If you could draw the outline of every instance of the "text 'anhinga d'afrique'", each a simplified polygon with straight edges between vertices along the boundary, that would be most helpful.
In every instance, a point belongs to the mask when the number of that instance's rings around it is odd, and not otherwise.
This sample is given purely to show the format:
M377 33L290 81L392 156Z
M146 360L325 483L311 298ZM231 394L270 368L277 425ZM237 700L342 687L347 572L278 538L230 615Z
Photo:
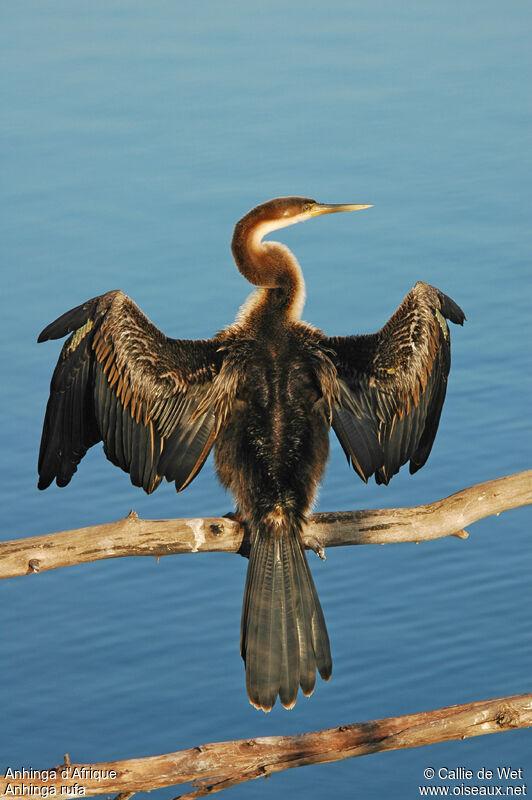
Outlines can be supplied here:
M449 297L428 284L418 282L379 333L331 338L300 320L306 290L298 262L287 246L262 238L272 231L324 214L368 208L364 205L323 205L305 197L276 198L253 209L236 224L231 247L239 270L257 289L247 300L233 324L209 340L170 339L161 333L119 289L96 297L61 316L42 331L39 342L72 334L64 345L52 379L39 456L39 488L67 485L87 449L102 439L107 458L130 474L132 483L151 493L165 477L180 491L197 475L214 444L216 469L223 485L233 493L238 511L250 530L251 546L242 611L240 648L245 663L248 697L254 706L270 711L278 695L284 707L293 707L300 686L306 696L313 692L317 670L326 681L331 675L332 663L324 618L302 543L301 531L328 459L331 424L352 466L365 482L374 473L378 483L386 483L409 460L412 474L425 464L433 444L444 400L450 363L449 320L462 325L465 314Z

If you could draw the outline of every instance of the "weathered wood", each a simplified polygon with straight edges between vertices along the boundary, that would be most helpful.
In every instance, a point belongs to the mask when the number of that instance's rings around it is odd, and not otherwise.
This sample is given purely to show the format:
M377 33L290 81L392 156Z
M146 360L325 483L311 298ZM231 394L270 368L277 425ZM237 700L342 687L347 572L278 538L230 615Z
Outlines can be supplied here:
M125 519L105 524L0 543L0 578L32 574L71 565L124 556L146 556L161 557L169 554L203 552L247 552L247 542L244 527L236 520L224 517L164 520L143 520L132 511ZM532 469L472 486L434 503L410 508L319 513L311 516L304 532L305 545L321 554L326 547L424 541L451 535L467 538L464 527L488 516L521 506L532 504Z
M383 751L407 748L532 726L532 693L528 693L367 722L348 724L326 730L289 736L275 736L207 744L164 755L94 764L74 764L66 756L64 765L48 769L45 781L41 770L33 766L34 774L26 777L13 777L8 770L0 779L0 797L11 797L22 792L21 786L34 787L30 794L38 796L40 789L47 787L49 798L51 787L55 788L57 796L79 796L82 786L86 797L118 792L122 798L127 794L186 783L194 783L198 788L183 796L182 800L200 797L240 783L287 769L313 764L326 763Z

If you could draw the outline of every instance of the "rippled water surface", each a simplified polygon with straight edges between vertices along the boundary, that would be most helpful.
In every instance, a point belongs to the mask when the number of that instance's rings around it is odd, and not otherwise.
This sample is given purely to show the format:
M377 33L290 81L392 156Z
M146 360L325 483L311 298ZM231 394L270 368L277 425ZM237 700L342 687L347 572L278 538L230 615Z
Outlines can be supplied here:
M428 465L414 477L401 473L387 488L364 484L349 470L335 441L317 507L322 510L418 505L476 483L530 467L531 444L530 81L530 5L526 2L351 2L179 3L149 2L38 2L3 3L0 45L4 102L1 236L4 270L0 303L2 379L2 539L25 537L118 519L132 508L146 518L212 515L231 510L231 500L216 483L211 461L183 495L166 484L148 498L93 447L67 489L36 490L36 460L48 383L59 350L57 343L35 344L39 330L65 310L109 289L122 287L169 336L206 337L231 321L250 288L235 269L228 246L235 221L252 206L277 194L305 194L326 202L374 203L374 208L359 214L331 216L285 230L278 236L297 253L308 283L305 318L332 334L379 329L418 278L437 285L463 306L469 321L453 333L453 368L438 437ZM44 768L60 762L66 751L74 761L95 762L169 752L209 741L307 731L530 690L532 662L530 512L523 508L473 525L467 542L452 538L425 544L331 549L325 564L310 557L332 640L334 678L290 711L256 712L247 702L237 639L246 562L226 555L111 560L3 581L0 586L0 766ZM532 788L532 736L527 730L290 771L225 792L228 798L308 797L416 798L425 766L524 767ZM150 795L170 799L175 788Z

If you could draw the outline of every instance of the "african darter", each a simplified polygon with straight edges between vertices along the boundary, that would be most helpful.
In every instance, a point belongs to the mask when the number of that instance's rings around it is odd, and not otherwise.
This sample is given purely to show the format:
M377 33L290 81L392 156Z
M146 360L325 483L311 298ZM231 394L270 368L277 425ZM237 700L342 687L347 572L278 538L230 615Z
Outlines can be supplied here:
M239 271L256 287L230 326L209 340L170 339L158 330L121 290L109 291L62 315L40 333L39 342L72 334L63 346L52 380L39 457L39 488L67 485L88 448L102 440L107 459L130 474L132 483L151 494L165 477L180 491L198 474L213 446L219 481L234 494L237 510L250 532L250 555L243 601L240 647L245 662L248 697L254 706L270 711L278 696L287 709L295 704L299 685L306 696L313 692L317 670L326 681L332 672L329 638L300 535L328 459L330 427L334 429L348 460L364 482L372 475L385 485L408 460L411 474L423 466L429 455L439 422L450 364L449 320L462 325L465 316L456 303L433 286L418 282L382 329L376 334L330 337L300 320L306 291L299 263L284 244L262 240L267 233L323 214L364 209L367 205L324 205L303 197L276 198L253 209L236 224L231 248Z

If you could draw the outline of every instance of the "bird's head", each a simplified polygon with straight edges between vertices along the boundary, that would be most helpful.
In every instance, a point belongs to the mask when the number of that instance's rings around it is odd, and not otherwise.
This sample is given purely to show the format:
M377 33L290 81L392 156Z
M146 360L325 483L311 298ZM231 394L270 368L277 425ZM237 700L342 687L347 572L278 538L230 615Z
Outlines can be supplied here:
M286 307L286 313L293 318L299 318L303 306L305 294L303 276L296 258L284 244L270 241L262 242L263 238L271 232L324 214L365 209L372 206L357 204L321 204L310 198L304 197L293 196L275 198L253 208L235 226L231 247L238 269L251 284L264 288L283 288L289 301Z
M278 197L261 204L250 211L237 224L237 228L243 224L249 229L253 229L253 238L256 243L260 242L264 236L273 231L325 214L366 209L372 205L356 204L322 204L310 198L294 196L288 197Z

